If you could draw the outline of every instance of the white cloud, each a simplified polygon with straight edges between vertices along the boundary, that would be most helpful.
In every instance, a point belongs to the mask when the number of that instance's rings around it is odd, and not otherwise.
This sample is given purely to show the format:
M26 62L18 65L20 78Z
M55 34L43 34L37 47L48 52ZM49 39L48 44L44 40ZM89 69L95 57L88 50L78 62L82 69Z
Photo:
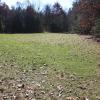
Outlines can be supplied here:
M59 2L64 8L68 8L72 7L72 2L75 0L29 0L31 2L35 2L35 4L42 6L48 4L54 4L55 2ZM5 2L10 6L15 5L17 1L22 2L20 3L27 1L27 0L0 0Z
M17 4L15 3L18 2L22 2L26 0L0 0L4 2L5 2L10 6Z
M44 4L48 3L51 4L55 4L53 3L58 2L64 7L68 7L66 6L71 7L72 5L72 1L74 0L48 0L50 1L45 0L41 0L41 2L45 3Z

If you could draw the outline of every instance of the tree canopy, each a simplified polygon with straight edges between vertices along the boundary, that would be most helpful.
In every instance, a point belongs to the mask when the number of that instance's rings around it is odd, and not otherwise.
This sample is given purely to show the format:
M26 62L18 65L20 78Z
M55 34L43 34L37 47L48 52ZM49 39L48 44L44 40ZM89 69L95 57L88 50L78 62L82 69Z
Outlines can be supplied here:
M21 7L21 5L17 3L17 6L10 9L5 3L0 3L0 33L30 33L47 31L52 32L63 32L67 31L67 13L64 11L59 3L55 3L54 5L50 7L49 5L46 5L44 10L38 11L36 10L34 6L30 4L26 7L25 8Z
M26 7L23 7L21 3L17 3L16 7L13 7L10 9L7 4L3 3L0 2L0 33L35 33L47 31L50 32L71 32L79 34L87 34L100 35L100 0L78 0L74 1L72 9L71 7L68 12L65 11L57 1L53 6L47 5L45 6L44 10L36 10L34 6L35 5L33 5L29 3L28 4Z

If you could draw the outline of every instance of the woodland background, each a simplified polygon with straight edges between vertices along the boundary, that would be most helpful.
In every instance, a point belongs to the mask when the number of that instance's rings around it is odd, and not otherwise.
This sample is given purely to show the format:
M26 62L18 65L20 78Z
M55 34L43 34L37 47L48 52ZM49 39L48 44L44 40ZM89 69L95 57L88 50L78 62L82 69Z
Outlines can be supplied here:
M32 33L49 32L66 33L68 32L80 34L91 34L99 37L100 35L100 0L77 0L73 2L73 7L68 10L67 12L64 10L63 9L59 3L55 3L53 6L47 5L41 10L38 8L39 9L35 9L35 6L28 2L26 7L24 7L22 3L18 2L17 2L15 7L9 8L9 6L7 4L0 2L0 33Z

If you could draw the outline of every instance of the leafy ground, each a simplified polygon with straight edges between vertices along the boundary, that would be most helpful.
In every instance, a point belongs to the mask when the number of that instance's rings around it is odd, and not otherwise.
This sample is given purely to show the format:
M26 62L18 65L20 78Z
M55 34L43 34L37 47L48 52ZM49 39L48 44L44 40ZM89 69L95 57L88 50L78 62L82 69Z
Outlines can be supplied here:
M29 35L23 34L1 34L0 37L0 100L86 100L83 98L88 98L91 100L99 100L96 98L100 98L100 48L100 44L90 39L86 39L89 37L87 36L82 36L74 34L73 35L69 34L47 34L43 33L45 34L27 34Z

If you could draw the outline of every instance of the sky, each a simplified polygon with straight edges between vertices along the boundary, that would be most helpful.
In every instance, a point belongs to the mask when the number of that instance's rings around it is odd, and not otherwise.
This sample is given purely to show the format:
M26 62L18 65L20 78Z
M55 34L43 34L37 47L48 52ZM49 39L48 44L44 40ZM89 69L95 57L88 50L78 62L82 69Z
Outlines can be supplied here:
M53 5L55 2L59 2L64 9L68 9L72 7L72 4L74 0L29 0L32 4L33 1L34 5L43 7L44 6L47 4ZM17 1L22 3L26 3L24 2L28 0L0 0L3 2L6 2L7 6L8 4L9 6L10 7L15 5Z

